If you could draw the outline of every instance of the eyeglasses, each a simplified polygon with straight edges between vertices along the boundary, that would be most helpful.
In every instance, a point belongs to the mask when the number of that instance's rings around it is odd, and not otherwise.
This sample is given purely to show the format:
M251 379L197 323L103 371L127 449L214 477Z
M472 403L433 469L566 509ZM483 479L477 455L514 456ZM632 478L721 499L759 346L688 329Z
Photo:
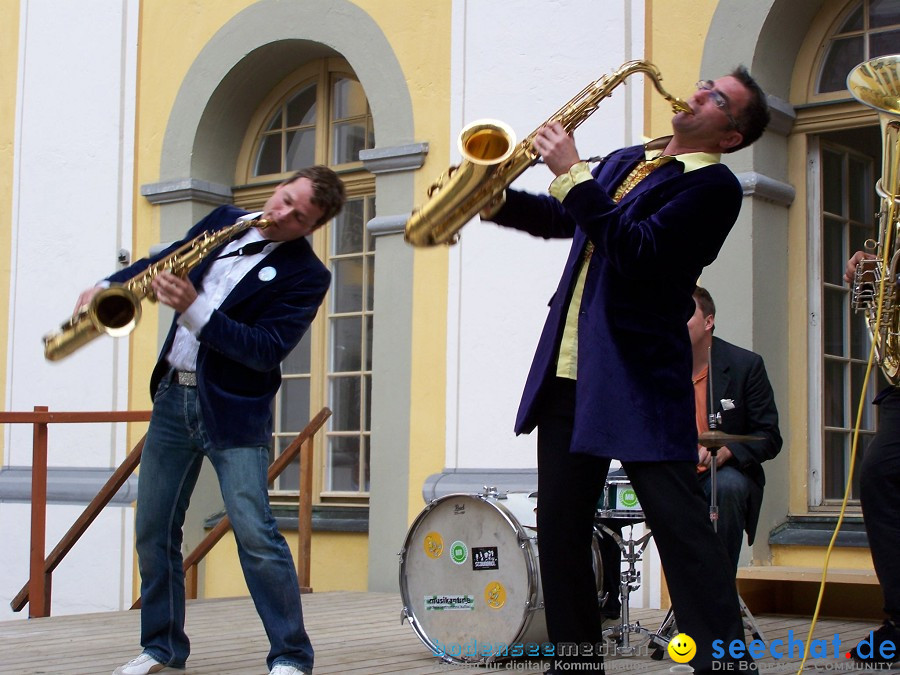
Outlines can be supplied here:
M732 128L737 128L737 122L729 110L729 103L725 96L715 88L715 83L711 80L701 80L696 83L697 90L703 90L709 92L709 97L717 108L725 114Z

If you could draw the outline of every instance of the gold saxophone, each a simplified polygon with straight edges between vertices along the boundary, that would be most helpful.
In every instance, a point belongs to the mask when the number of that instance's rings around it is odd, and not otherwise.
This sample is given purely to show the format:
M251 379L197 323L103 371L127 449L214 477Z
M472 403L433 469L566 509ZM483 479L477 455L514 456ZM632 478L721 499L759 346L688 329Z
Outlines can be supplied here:
M897 285L900 262L900 244L898 240L900 221L900 128L900 55L879 57L860 64L851 71L847 79L847 86L853 96L862 103L879 111L883 143L883 167L881 177L876 184L876 191L881 199L879 214L879 241L867 240L865 244L867 251L876 255L875 259L861 261L857 266L851 297L851 308L865 312L869 332L875 348L875 357L888 382L893 385L900 383L900 311Z
M494 120L478 120L466 126L460 133L458 144L463 160L458 166L452 166L429 187L427 194L430 200L423 206L414 210L405 227L405 240L412 245L421 247L457 243L459 230L474 216L497 199L513 180L540 158L533 148L533 141L540 127L516 145L514 132L504 123ZM560 122L567 132L571 132L595 111L601 101L629 76L639 71L647 74L657 90L672 106L674 112L692 113L691 108L683 101L670 95L660 85L661 76L657 67L648 61L634 60L625 63L615 71L591 83L540 126Z
M127 335L134 329L141 317L141 301L145 299L155 303L156 297L151 287L151 282L160 272L167 271L183 278L213 250L251 227L264 228L271 224L266 219L240 221L216 231L202 233L165 257L151 264L143 271L121 284L113 285L98 292L89 303L80 308L75 315L63 323L58 330L43 337L45 358L54 361L62 359L100 335L105 334L115 337Z

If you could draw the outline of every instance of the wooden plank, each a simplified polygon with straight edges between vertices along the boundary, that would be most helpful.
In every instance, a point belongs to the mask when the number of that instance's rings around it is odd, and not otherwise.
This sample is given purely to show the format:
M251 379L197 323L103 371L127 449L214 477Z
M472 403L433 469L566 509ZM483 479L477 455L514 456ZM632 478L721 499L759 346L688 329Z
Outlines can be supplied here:
M328 592L303 595L304 616L316 653L315 675L395 673L418 675L515 672L530 675L542 673L547 664L537 659L477 667L447 664L431 654L407 624L400 624L400 596L388 593ZM123 611L0 622L0 674L64 673L74 675L95 675L109 672L139 653L139 612ZM193 650L185 675L265 675L268 642L252 603L248 598L191 601L187 606L187 627ZM876 626L858 621L824 620L817 623L813 638L825 641L838 634L844 652ZM807 617L755 616L766 638L786 641L792 630L794 639L806 642L809 625ZM607 673L668 673L673 663L667 658L657 662L646 656L608 658L605 668ZM801 657L789 655L779 661L770 656L757 660L759 672L791 674L797 672ZM807 660L806 668L854 674L865 672L852 666L845 658L818 658ZM632 608L631 619L654 631L666 613L662 610ZM643 639L633 639L634 645L643 645Z

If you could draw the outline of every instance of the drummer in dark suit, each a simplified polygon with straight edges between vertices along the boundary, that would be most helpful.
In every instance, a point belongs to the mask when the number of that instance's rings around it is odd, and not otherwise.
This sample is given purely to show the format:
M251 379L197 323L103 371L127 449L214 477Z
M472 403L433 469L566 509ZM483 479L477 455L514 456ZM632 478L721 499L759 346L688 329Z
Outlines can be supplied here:
M736 573L745 530L750 544L754 541L766 479L761 463L777 456L782 446L773 391L761 356L713 336L715 325L715 304L707 290L698 286L693 295L697 310L687 323L693 350L693 376L698 433L709 431L709 413L720 417L716 427L725 434L758 436L761 440L741 443L730 442L715 452L718 517L717 530L725 545ZM709 468L713 457L706 447L699 446L698 472L706 497L710 499L711 485ZM710 367L712 371L712 389L714 400L708 400Z

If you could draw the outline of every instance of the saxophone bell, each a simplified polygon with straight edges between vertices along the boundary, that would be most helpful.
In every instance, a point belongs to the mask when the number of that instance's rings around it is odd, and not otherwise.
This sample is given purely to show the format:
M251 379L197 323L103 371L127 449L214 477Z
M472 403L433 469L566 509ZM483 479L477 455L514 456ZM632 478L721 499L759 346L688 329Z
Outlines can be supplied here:
M532 133L517 144L515 134L509 126L496 120L479 120L468 125L461 131L458 141L462 161L439 178L428 191L429 202L414 209L405 226L405 240L414 246L431 246L457 243L459 230L486 206L489 211L497 204L512 181L540 160L533 147L534 138L541 127L557 121L570 133L595 111L601 101L629 76L637 72L645 73L656 89L672 106L673 112L693 114L692 108L683 101L672 96L661 87L659 70L649 61L635 60L627 62L614 72L591 83Z

